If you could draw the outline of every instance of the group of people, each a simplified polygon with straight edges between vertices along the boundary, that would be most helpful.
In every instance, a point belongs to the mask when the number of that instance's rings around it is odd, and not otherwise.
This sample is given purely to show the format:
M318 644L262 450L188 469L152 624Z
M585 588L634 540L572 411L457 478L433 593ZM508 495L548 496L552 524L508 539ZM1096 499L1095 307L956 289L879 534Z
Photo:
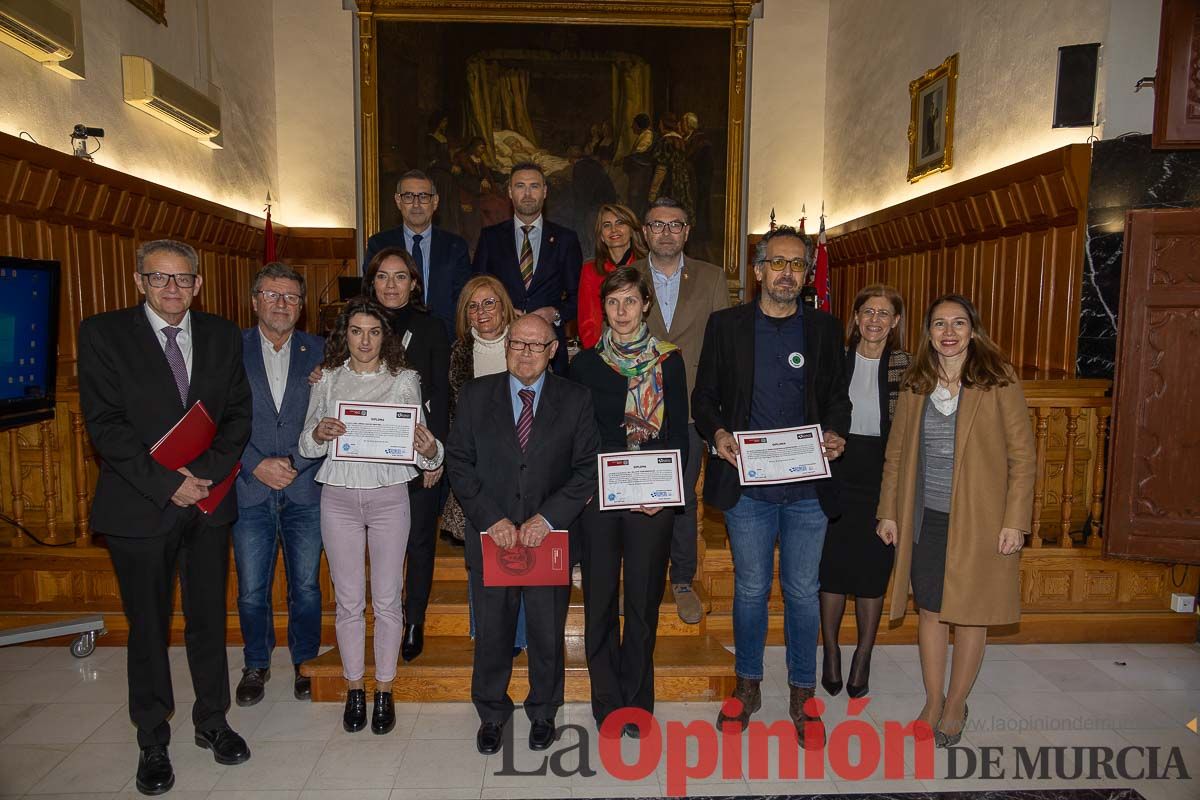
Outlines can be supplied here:
M844 686L837 637L848 594L854 596L858 644L844 682L851 697L868 693L871 651L890 577L892 619L903 616L912 584L927 700L915 719L943 746L961 737L989 625L1012 623L1019 616L1017 553L1030 526L1034 472L1033 442L1019 381L967 298L949 294L930 303L912 356L898 346L904 302L893 288L877 284L860 291L847 324L797 301L812 257L804 235L783 227L760 240L753 258L760 297L730 308L723 269L683 255L694 220L679 202L660 196L640 219L628 206L605 203L595 218L595 253L585 264L576 234L541 214L548 190L541 167L516 164L507 185L515 216L482 230L472 264L465 241L431 224L440 199L435 182L419 171L401 177L395 197L405 224L370 238L362 294L346 303L326 338L296 330L306 294L305 277L282 263L266 264L249 289L258 324L247 330L190 308L204 281L194 249L171 239L148 242L138 250L134 279L145 303L86 319L79 332L79 382L85 423L101 463L92 525L107 538L129 625L130 713L141 749L136 784L144 794L165 793L175 782L167 748L174 705L167 652L173 577L180 574L196 741L225 765L249 759L246 741L229 727L224 590L232 535L245 663L235 696L241 706L263 699L275 641L270 592L278 547L282 547L288 590L288 642L296 697L312 692L300 665L318 655L321 623L319 556L325 550L336 599L336 634L347 691L342 726L352 733L368 726L366 676L373 673L370 729L384 735L396 725L392 689L399 661L420 657L439 529L465 544L474 645L471 697L481 721L476 742L481 754L498 752L515 705L508 691L516 653L528 650L530 749L550 748L564 694L564 634L570 586L487 586L482 536L501 549L538 546L552 530L569 530L570 561L581 566L592 711L601 735L638 737L639 726L604 724L621 707L654 711L654 641L667 585L685 622L697 623L704 612L694 589L697 543L695 486L707 454L704 500L724 513L734 564L735 703L724 704L717 724L744 727L762 703L763 658L776 547L784 602L790 716L805 747L824 742L814 698L818 632L825 643L821 682L832 696ZM734 432L784 428L820 423L833 477L810 482L742 486ZM601 511L597 499L597 454L642 449L679 450L685 505ZM401 403L419 407L415 466L333 460L329 445L346 431L335 410L342 401ZM215 425L213 443L193 462L173 471L156 462L151 449L198 400ZM216 507L198 507L241 462L234 489ZM367 564L374 621L372 669L366 661ZM577 318L582 350L568 361L565 326ZM948 689L945 670L949 626L957 627Z

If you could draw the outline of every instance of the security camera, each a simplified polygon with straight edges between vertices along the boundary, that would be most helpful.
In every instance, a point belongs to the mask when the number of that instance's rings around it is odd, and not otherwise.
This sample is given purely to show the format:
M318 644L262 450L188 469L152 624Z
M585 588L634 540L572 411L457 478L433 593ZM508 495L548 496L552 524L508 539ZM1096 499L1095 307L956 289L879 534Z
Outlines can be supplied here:
M94 161L91 155L95 150L89 152L87 142L89 138L102 138L105 134L103 128L88 127L81 123L75 125L70 136L74 155L88 161ZM97 143L97 151L100 143Z

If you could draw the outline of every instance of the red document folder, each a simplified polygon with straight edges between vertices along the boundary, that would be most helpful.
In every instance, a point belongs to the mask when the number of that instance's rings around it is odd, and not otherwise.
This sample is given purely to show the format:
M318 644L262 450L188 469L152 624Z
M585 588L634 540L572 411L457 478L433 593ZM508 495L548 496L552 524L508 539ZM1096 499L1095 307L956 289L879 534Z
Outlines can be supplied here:
M216 426L201 401L197 401L188 411L150 450L152 457L167 469L176 470L192 462L209 448L216 434ZM209 514L217 508L228 493L241 469L239 461L228 476L209 487L209 495L196 504L203 513Z
M519 544L506 550L496 545L488 534L481 534L484 571L483 582L485 586L566 586L570 581L569 544L567 531L551 531L537 548L530 548Z

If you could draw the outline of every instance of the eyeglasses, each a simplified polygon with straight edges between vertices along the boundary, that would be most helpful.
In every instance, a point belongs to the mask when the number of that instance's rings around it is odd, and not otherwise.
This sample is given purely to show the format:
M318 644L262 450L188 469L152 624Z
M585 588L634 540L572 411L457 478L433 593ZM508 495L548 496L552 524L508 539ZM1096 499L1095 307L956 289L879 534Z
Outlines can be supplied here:
M793 273L801 273L805 271L807 267L807 263L804 258L790 259L779 257L771 259L762 259L757 263L767 265L772 271L777 272L783 271L785 267L790 269Z
M498 300L494 298L489 298L479 302L472 301L468 303L466 307L468 314L476 314L480 311L490 312L494 311L498 304Z
M431 193L423 192L418 193L410 192L403 192L398 195L402 202L410 205L415 202L422 205L430 204L436 195Z
M893 316L893 312L885 309L865 308L861 308L858 313L869 318L885 321L889 320Z
M543 353L553 342L528 342L510 339L507 344L508 348L516 352L528 351L535 354Z
M177 287L184 289L194 288L198 275L191 273L179 273L173 274L158 272L151 273L140 273L145 281L153 288L163 288L167 286L169 282L174 281Z
M646 227L655 234L660 234L665 230L669 229L671 233L681 233L689 223L677 220L666 222L659 220L645 223Z
M260 296L267 302L271 304L277 303L281 298L288 306L297 306L302 302L303 298L301 295L293 293L282 293L271 290L260 290L255 293Z

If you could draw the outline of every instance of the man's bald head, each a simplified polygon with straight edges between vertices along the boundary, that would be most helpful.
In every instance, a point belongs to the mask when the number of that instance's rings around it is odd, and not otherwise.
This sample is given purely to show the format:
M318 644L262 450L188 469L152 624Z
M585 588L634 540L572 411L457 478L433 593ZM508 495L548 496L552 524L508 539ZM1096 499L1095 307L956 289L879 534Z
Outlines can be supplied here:
M552 325L537 314L526 314L518 319L511 325L508 336L508 348L506 352L506 361L509 372L526 386L530 386L537 381L546 370L557 349L557 335ZM541 348L541 352L534 351Z

